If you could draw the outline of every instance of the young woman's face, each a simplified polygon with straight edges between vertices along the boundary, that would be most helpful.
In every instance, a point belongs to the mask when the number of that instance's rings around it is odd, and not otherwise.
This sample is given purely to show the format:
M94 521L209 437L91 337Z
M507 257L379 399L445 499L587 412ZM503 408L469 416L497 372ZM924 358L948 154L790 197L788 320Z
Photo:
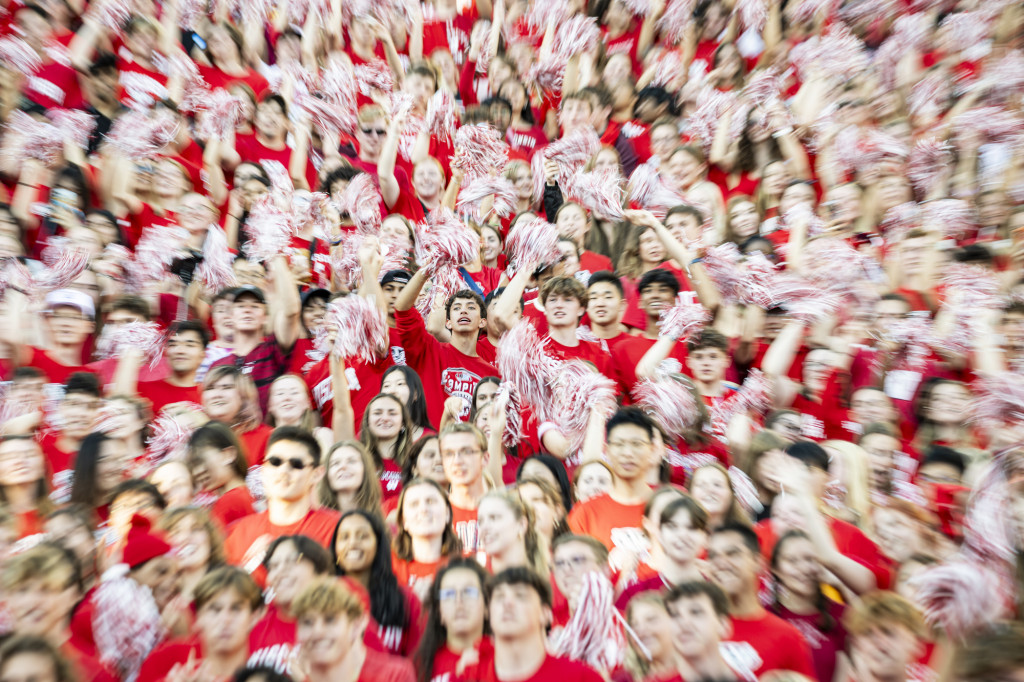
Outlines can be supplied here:
M233 424L242 408L242 402L241 395L236 386L234 378L230 377L223 377L213 382L202 392L202 405L205 413L212 420L221 421L229 425Z
M383 398L373 402L368 410L369 420L369 427L373 435L380 440L394 439L400 435L402 427L402 406L393 399Z
M272 592L274 603L282 608L288 608L301 591L314 579L316 575L314 566L309 560L304 560L295 545L291 542L282 542L274 551L267 563L267 581L268 591Z
M518 485L519 495L524 504L533 512L534 526L538 534L551 538L553 534L555 527L559 520L559 512L539 486L529 483Z
M297 424L311 407L308 392L304 382L297 377L285 377L275 381L270 388L268 403L269 412L273 415L278 424Z
M352 514L344 519L339 526L335 548L338 564L347 573L356 573L366 571L371 567L378 548L376 536L370 523L364 518L357 514Z
M792 185L785 189L781 197L779 207L779 213L784 214L800 203L805 203L813 207L815 203L815 196L814 191L808 184L800 183L801 184Z
M101 444L96 469L96 486L102 493L109 493L120 483L124 480L128 462L128 453L126 444L119 440L110 439Z
M612 486L612 477L610 471L604 466L596 464L589 464L582 467L576 486L577 499L581 502L588 500L610 491Z
M395 370L389 373L382 382L381 389L381 393L387 393L393 395L403 402L403 404L408 405L410 395L410 391L404 374L400 371Z
M965 412L970 399L970 395L966 388L957 384L943 383L935 386L932 390L925 417L933 422L941 424L957 424L962 423Z
M479 385L475 395L476 410L479 412L488 404L492 401L497 393L499 386L492 381L488 381Z
M424 198L430 198L438 196L444 188L444 177L438 165L432 161L425 161L416 165L413 174L412 183L417 195Z
M440 620L450 635L462 636L483 632L486 609L482 586L476 573L466 568L457 568L448 571L442 576L439 587L440 602L439 611Z
M482 501L478 508L478 529L480 545L489 556L501 556L517 543L522 541L524 531L522 522L516 518L512 510L502 499L489 498Z
M753 477L755 483L770 493L775 494L779 494L781 487L777 474L786 456L782 450L777 449L773 449L764 453L757 461L754 466Z
M639 600L630 609L628 622L635 632L638 639L649 651L653 660L662 660L673 655L674 651L672 641L673 624L671 618L663 605Z
M416 477L426 478L435 481L443 486L448 485L444 470L438 442L436 438L431 438L429 442L424 445L416 461L415 473Z
M413 537L440 537L449 522L445 502L440 492L430 485L420 485L406 488L402 513L404 529Z
M501 239L497 232L493 228L485 227L481 231L481 240L483 260L488 263L496 262L502 250Z
M132 575L137 582L150 588L157 606L162 610L177 596L180 590L180 574L176 559L170 553L150 560L138 568L132 571Z
M586 213L581 207L574 205L570 205L559 212L556 220L556 224L559 234L568 236L581 246L588 230L588 226Z
M661 523L659 531L660 542L666 555L675 562L682 564L692 564L701 554L707 545L707 533L694 527L692 519L688 511L681 509L668 520Z
M681 150L672 155L668 160L666 169L670 178L674 180L679 187L686 189L698 181L704 169L704 165L687 151Z
M775 197L779 197L783 191L790 178L787 168L783 162L773 162L765 167L761 181L761 186L763 190L768 196Z
M137 436L145 426L145 422L139 413L139 409L131 402L126 400L109 400L104 406L104 420L107 424L106 431L112 438L124 440Z
M713 467L704 467L694 472L690 490L692 496L707 510L709 514L717 516L722 515L727 511L732 501L732 494L725 474Z
M738 239L742 240L758 233L759 223L759 219L755 205L751 202L745 201L741 201L732 205L729 211L729 219L732 230Z
M621 177L621 166L619 162L617 154L611 149L602 148L597 154L594 160L594 171L610 171Z
M643 232L639 239L639 253L641 261L646 264L659 264L665 260L666 254L664 246L654 231L649 229Z
M360 487L366 474L361 453L353 447L343 446L334 451L331 455L326 472L329 487L332 491L350 493L355 492Z
M796 537L789 540L784 544L779 554L774 572L782 586L798 597L811 598L818 594L820 587L822 569L813 545L808 539Z
M191 474L187 467L180 461L169 461L157 468L150 477L150 481L160 492L167 502L169 508L187 506L191 503L194 492ZM123 476L122 471L118 474Z
M381 238L387 240L393 240L407 248L411 249L413 244L408 226L401 217L393 216L389 216L382 221L381 232Z
M178 557L179 566L183 571L194 570L200 570L208 565L211 558L212 548L209 534L204 524L190 514L182 517L168 533L168 538Z

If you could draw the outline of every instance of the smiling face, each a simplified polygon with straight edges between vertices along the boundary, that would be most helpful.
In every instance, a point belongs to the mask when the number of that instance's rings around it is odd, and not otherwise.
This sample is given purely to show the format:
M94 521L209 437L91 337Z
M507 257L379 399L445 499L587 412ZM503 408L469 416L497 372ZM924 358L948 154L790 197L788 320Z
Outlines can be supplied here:
M193 484L190 472L186 466L181 461L169 461L157 468L150 477L150 482L154 484L164 497L169 507L182 507L190 504L194 493ZM127 457L127 449L121 444L122 451L116 454L112 461L113 476L119 483L124 475L124 467ZM108 445L115 441L109 441L103 445Z
M430 439L422 448L417 459L414 472L416 477L426 478L435 481L443 486L447 486L448 483L444 469L437 438Z
M711 536L708 543L707 558L711 567L711 580L716 584L731 598L737 597L757 589L761 564L760 555L752 552L738 533L730 531L716 533Z
M852 648L855 664L869 672L876 679L900 679L905 676L907 667L914 662L921 648L916 635L906 627L901 624L893 622L881 622L869 628L866 633L852 638Z
M267 562L267 586L274 596L274 604L280 608L287 610L298 595L316 576L314 565L309 560L304 560L295 545L291 542L283 542L277 546Z
M602 281L592 284L588 289L588 300L587 312L592 322L597 325L610 325L615 324L620 320L623 310L624 300L618 289L611 283Z
M616 426L612 431L607 434L607 443L608 461L611 469L615 476L624 481L632 481L645 476L652 460L653 443L647 431L638 425L629 423L623 423Z
M93 321L78 308L70 306L60 306L46 312L44 316L51 338L57 344L73 346L83 344L88 337L94 330Z
M79 595L78 587L72 583L71 569L62 567L50 570L48 575L31 577L7 591L5 603L17 634L42 636L46 637L60 631L66 624Z
M639 294L641 307L649 318L658 319L662 312L672 307L675 300L676 293L671 287L662 282L652 281L647 284Z
M173 527L168 530L167 536L178 557L179 567L184 571L205 569L210 562L212 550L211 539L206 526L195 516L189 514L181 517Z
M353 493L360 487L366 474L362 454L354 448L349 446L343 446L337 448L329 457L326 473L328 484L331 490L337 493Z
M0 440L0 486L12 486L25 485L41 480L45 474L45 462L39 445L32 439L15 439Z
M482 256L485 263L496 263L497 260L501 253L502 245L500 236L496 230L488 225L481 228L481 234Z
M778 549L773 573L786 590L803 599L813 598L817 596L822 573L822 569L813 544L806 537L791 537Z
M559 234L568 237L574 241L578 246L582 246L584 240L589 229L589 226L585 210L581 207L575 204L571 204L564 207L558 211L555 224Z
M236 385L234 377L224 376L214 381L203 390L201 398L204 411L210 419L224 422L230 425L234 422L242 408L242 399L241 394Z
M415 166L412 179L413 188L418 196L425 199L438 197L444 188L444 178L443 173L436 161L428 160L419 163Z
M177 559L171 555L167 554L152 559L131 571L131 576L139 583L150 588L157 606L162 610L180 593L180 570L177 564Z
M415 538L439 538L450 521L445 501L441 493L432 485L423 484L409 487L403 491L401 515L401 523L405 531Z
M729 357L721 348L705 347L693 351L688 354L686 360L688 366L694 379L707 384L711 384L723 380L729 361Z
M749 201L737 201L730 206L728 216L732 232L739 242L758 233L759 223L759 217L755 205Z
M369 428L374 437L380 440L388 440L396 438L400 435L403 427L403 407L396 397L384 396L373 401L367 410Z
M576 491L577 499L582 502L610 491L613 483L612 475L608 468L599 464L592 463L582 466L576 484Z
M296 629L296 640L311 668L320 669L328 669L340 664L358 643L366 624L366 619L353 620L343 613L336 614L308 613L298 619Z
M706 547L707 539L707 532L695 526L689 512L684 509L679 509L671 518L661 523L659 531L660 543L666 555L673 561L682 565L689 565L697 559Z
M270 388L268 402L268 410L275 419L277 424L298 424L311 406L308 391L304 381L296 376L285 376L274 381Z
M335 548L338 564L346 573L363 573L371 568L378 549L377 539L370 522L358 514L351 514L341 521L338 530Z
M522 541L526 531L527 523L526 518L517 518L514 512L504 500L493 497L489 497L481 501L477 511L477 520L480 546L490 556L501 556Z
M486 462L486 454L483 450L476 436L472 433L451 433L445 435L440 443L440 449L444 470L447 478L452 485L471 486L481 480Z
M691 495L713 516L720 517L726 513L732 501L732 492L725 474L717 468L708 466L698 469L693 475L690 486Z
M172 371L178 374L185 374L195 371L202 363L205 353L202 339L196 331L186 330L173 335L168 339L165 352L165 356Z

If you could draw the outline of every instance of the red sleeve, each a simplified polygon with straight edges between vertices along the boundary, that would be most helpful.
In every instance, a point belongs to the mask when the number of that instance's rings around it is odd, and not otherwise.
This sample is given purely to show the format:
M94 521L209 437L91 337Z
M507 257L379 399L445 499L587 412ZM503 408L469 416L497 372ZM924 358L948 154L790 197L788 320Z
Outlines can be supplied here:
M414 308L406 311L396 310L395 315L396 326L401 336L402 346L405 350L406 358L408 364L418 370L432 354L435 358L440 347L441 343L427 332L423 318L417 310Z
M459 94L465 106L473 106L479 103L474 87L474 81L476 69L476 62L468 59L461 70L459 82Z

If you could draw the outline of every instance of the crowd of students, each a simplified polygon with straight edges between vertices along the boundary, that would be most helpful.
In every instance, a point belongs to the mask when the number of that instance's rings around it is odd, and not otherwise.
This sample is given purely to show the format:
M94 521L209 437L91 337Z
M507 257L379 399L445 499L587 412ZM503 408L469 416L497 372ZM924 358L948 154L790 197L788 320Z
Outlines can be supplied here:
M990 0L244 0L0 0L0 682L394 681L459 682L991 681L1024 679L1022 468L1024 448L1024 4Z

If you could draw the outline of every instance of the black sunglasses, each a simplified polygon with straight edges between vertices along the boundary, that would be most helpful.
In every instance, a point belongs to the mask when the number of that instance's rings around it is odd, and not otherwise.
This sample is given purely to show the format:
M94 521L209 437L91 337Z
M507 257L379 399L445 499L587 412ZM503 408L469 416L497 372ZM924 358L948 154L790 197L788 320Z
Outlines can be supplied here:
M312 465L312 462L307 462L300 458L296 457L285 459L275 456L266 459L266 461L272 468L279 468L287 462L291 469L298 471L300 471Z
M370 136L370 135L383 136L387 133L386 129L361 128L362 133L365 135Z

